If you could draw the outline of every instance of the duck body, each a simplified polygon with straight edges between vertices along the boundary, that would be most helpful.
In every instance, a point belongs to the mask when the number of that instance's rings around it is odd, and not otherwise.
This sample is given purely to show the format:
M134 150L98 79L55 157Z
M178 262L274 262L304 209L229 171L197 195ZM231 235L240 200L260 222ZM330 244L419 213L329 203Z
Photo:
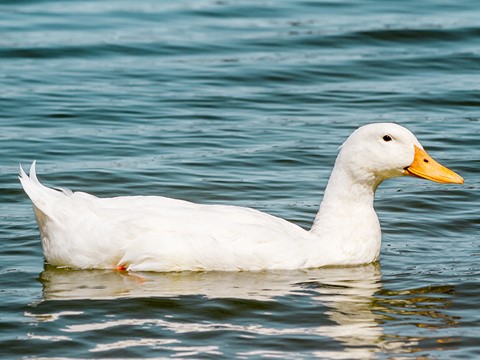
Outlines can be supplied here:
M374 224L378 230L370 241L351 241L351 245L358 244L363 250L335 241L322 243L317 235L281 218L249 208L225 205L204 205L158 196L132 196L108 198L100 198L81 192L70 193L46 188L42 190L51 194L46 203L39 202L34 209L41 236L45 259L51 265L83 269L94 268L125 268L132 271L230 270L295 269L325 266L331 264L360 264L377 260L380 248L378 219ZM31 176L36 173L34 167L30 172ZM348 234L358 240L358 235ZM318 252L317 246L322 246L322 251ZM314 253L322 254L315 258Z
M417 155L415 149L424 150L413 135L399 124L370 124L357 130L342 146L324 195L324 199L312 227L309 231L283 219L249 208L225 205L205 205L159 196L135 196L100 198L86 193L48 188L37 180L34 162L28 175L20 169L20 180L25 191L32 201L41 236L45 259L50 265L83 269L119 269L133 271L174 271L221 270L225 271L310 268L331 265L355 265L373 262L378 259L381 245L380 225L373 206L374 194L377 187L386 178L405 175ZM402 155L387 159L385 134L394 137L402 145L391 151L394 155L400 151ZM464 180L448 169L442 168L449 171L429 180L460 183Z
M136 271L224 270L263 269L267 263L269 268L297 268L302 266L302 244L308 234L305 230L282 219L248 208L218 205L202 205L180 200L154 196L135 196L131 197L99 198L83 193L61 194L62 198L55 202L55 209L41 210L37 206L35 212L40 229L46 261L52 265L79 268L113 268L122 267Z

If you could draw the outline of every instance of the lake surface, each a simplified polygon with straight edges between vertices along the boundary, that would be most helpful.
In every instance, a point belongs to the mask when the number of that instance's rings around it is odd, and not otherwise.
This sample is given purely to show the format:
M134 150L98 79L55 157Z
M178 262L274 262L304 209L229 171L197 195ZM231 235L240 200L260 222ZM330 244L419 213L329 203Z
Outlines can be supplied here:
M1 236L0 261L0 357L8 359L179 358L469 359L480 358L480 9L480 3L469 1L177 1L24 1L0 2L0 184ZM368 122L396 121L412 130L433 157L465 177L465 185L443 185L412 178L388 180L377 190L376 207L384 229L380 263L357 267L276 272L136 274L108 271L78 271L54 268L44 264L40 240L30 203L17 181L18 163L27 166L36 158L39 177L44 183L102 195L162 195L198 202L248 206L279 216L308 228L314 217L339 146L355 128Z

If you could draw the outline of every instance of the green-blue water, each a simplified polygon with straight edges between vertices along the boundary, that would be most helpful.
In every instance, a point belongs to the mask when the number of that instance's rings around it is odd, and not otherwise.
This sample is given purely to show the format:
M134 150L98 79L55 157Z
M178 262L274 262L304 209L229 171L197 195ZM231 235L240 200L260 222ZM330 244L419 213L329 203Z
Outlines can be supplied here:
M174 1L26 1L0 2L0 218L0 356L7 359L164 358L198 358L455 359L480 357L480 214L480 4L473 1ZM317 209L338 148L352 130L366 122L397 121L412 130L434 158L463 175L464 186L448 186L411 178L389 180L378 189L376 207L384 229L381 263L362 267L285 272L189 273L129 275L111 271L73 271L45 266L31 206L17 181L18 164L38 159L39 178L47 184L90 192L100 196L156 194L205 203L233 204L257 208L309 228Z

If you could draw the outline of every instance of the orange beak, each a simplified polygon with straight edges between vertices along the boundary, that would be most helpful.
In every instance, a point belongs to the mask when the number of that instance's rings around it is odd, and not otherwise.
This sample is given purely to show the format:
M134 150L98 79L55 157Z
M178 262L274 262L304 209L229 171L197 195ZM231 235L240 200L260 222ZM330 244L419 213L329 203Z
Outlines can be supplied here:
M413 163L404 169L404 174L406 175L418 177L441 183L464 184L464 179L454 172L435 161L423 150L414 145L415 150Z

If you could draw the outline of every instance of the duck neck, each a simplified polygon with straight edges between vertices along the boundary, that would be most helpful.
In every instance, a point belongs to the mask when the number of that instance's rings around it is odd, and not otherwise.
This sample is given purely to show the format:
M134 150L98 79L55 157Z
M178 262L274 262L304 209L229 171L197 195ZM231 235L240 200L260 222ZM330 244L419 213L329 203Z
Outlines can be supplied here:
M354 176L346 169L341 167L335 166L333 170L324 193L323 199L313 225L312 230L317 227L317 223L321 221L323 215L327 212L338 212L353 211L357 209L373 208L374 196L376 189L380 183L373 175L366 174L362 177Z
M310 232L313 247L323 251L332 251L331 257L338 257L333 261L339 265L346 263L365 263L377 260L380 248L381 236L379 221L373 206L375 190L381 182L374 174L357 170L354 172L337 159L337 161L327 185L324 196ZM312 266L322 266L322 264L316 264L312 256Z

